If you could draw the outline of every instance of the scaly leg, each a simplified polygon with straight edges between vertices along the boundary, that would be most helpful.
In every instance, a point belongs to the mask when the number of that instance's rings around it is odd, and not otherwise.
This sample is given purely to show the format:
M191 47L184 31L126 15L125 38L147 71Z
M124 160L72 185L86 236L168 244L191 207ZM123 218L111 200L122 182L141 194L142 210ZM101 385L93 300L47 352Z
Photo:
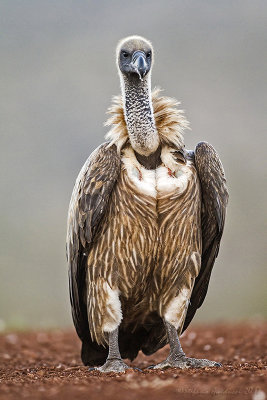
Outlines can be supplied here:
M109 333L109 351L107 359L104 365L98 368L95 369L99 371L105 373L112 372L125 372L125 370L130 368L124 362L121 357L121 355L119 350L118 337L118 333L119 329L117 326L117 328Z
M189 368L196 368L215 367L219 367L222 365L217 362L204 359L198 359L186 357L184 352L183 352L177 332L176 328L173 325L164 320L166 328L170 347L170 351L169 355L166 360L150 368L157 369L162 369L170 367L173 368L178 368L182 369Z

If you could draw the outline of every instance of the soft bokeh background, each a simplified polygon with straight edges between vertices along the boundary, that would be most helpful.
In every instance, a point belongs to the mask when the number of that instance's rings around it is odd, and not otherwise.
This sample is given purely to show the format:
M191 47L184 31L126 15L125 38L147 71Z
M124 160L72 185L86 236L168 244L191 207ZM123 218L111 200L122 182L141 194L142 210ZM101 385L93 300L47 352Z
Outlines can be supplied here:
M221 156L228 180L230 199L225 232L206 301L196 317L202 321L266 317L267 309L265 233L266 199L265 172L267 55L266 51L267 15L267 2L258 0L221 1L209 0L90 1L80 0L1 0L0 7L1 33L0 37L1 53L1 183L0 328L33 326L38 327L65 326L71 324L65 254L66 219L68 204L75 179L84 161L94 148L103 141L106 130L103 126L111 97L120 90L114 59L115 46L119 39L130 34L141 34L153 42L156 53L152 84L164 88L165 94L180 99L193 128L185 136L187 148L193 148L198 141L205 140L213 144Z

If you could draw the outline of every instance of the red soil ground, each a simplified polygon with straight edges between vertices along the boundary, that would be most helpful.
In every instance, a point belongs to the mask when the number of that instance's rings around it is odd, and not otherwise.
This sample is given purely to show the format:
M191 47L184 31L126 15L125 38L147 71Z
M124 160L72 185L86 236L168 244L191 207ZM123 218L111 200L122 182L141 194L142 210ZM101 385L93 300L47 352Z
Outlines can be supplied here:
M146 357L142 354L131 364L144 370L141 372L130 370L123 374L113 374L103 375L95 371L89 372L87 367L82 366L79 355L80 349L80 344L74 331L63 331L59 330L50 332L45 331L1 334L0 339L0 399L10 400L17 399L52 399L78 400L85 399L118 400L149 399L153 400L194 399L242 399L262 400L267 399L267 323L255 323L250 322L236 325L223 324L219 325L191 326L182 338L182 345L187 355L200 358L207 358L221 362L224 366L218 369L208 368L201 370L180 370L170 369L162 371L145 370L145 368L164 359L169 351L167 346L152 356Z

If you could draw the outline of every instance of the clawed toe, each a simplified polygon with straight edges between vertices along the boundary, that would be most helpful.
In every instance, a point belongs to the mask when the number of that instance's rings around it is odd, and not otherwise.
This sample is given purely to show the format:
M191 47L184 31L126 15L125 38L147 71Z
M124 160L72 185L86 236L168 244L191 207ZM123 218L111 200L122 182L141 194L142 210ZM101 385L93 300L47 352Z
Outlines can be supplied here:
M110 361L106 362L103 366L99 367L91 367L87 370L90 371L99 371L103 373L115 372L116 373L123 373L127 370L132 369L135 371L144 373L145 372L141 369L137 367L130 367L122 361L116 360L116 362L112 361L113 362Z
M182 369L195 368L218 367L220 367L223 365L217 362L204 359L199 359L184 357L181 358L177 359L168 358L162 362L158 364L148 367L148 369L156 369L177 368Z
M104 365L94 369L103 373L115 372L116 373L124 373L127 369L131 368L127 366L127 364L121 359L108 359Z
M143 374L143 370L137 367L133 367L131 368L135 371L142 372Z
M215 362L214 367L222 367L222 364L218 362Z
M189 367L193 368L197 368L214 367L219 367L223 366L219 363L214 361L212 361L205 359L186 358L185 358L187 363Z

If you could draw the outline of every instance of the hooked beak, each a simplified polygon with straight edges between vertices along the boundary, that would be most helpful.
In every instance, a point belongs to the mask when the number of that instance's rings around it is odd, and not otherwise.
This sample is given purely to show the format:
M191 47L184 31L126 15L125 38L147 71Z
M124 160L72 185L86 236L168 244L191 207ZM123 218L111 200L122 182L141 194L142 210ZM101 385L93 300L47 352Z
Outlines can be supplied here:
M137 51L133 54L132 59L132 64L131 62L134 72L136 72L138 74L140 79L142 80L146 74L148 69L148 66L146 60L145 54L141 51Z

